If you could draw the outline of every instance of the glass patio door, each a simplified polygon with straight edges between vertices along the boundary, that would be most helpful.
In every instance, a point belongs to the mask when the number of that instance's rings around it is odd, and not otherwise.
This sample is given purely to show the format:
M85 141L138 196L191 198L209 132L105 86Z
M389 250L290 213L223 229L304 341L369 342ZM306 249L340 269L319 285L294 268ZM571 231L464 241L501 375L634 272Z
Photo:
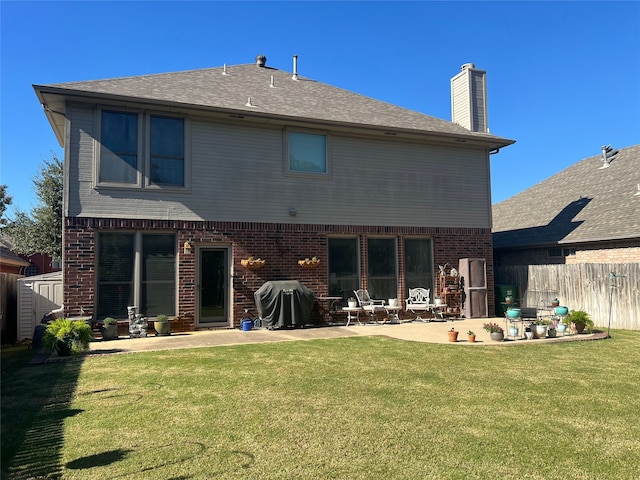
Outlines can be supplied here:
M201 248L199 252L199 269L197 321L199 326L214 326L228 323L228 291L229 279L228 252L226 248Z

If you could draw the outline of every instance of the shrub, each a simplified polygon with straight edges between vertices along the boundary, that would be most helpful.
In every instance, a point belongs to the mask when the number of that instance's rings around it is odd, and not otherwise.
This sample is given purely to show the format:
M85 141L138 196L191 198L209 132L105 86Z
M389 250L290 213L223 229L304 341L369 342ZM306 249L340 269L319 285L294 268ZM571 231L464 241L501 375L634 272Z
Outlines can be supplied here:
M74 320L63 318L53 320L48 324L43 337L43 344L46 349L50 351L56 351L55 345L59 341L68 341L71 345L71 351L76 354L88 349L88 343L93 339L91 327L85 320Z

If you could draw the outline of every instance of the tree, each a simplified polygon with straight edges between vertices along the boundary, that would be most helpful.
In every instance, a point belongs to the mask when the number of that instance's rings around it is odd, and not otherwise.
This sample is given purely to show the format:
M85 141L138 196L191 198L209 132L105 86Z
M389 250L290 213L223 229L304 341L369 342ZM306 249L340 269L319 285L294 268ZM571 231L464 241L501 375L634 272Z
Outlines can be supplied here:
M30 214L16 209L15 217L4 230L11 238L15 250L19 253L29 255L36 253L45 253L57 259L62 258L62 207L63 185L63 167L62 163L54 152L51 160L45 160L39 172L33 180L34 188L39 203L32 210Z
M6 210L8 206L12 204L12 197L7 194L7 185L0 185L0 227L7 224L8 222L4 215Z

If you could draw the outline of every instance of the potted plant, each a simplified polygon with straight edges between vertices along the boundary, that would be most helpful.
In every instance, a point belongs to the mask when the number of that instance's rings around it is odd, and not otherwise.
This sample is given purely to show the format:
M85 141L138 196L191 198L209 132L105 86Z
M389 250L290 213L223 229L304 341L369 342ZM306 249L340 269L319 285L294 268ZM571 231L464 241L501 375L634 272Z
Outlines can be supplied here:
M57 352L59 356L67 356L82 352L88 349L88 343L93 339L91 326L85 320L73 320L65 318L59 318L50 322L47 326L43 336L43 345L47 350Z
M357 308L358 304L356 299L352 297L351 296L348 300L348 308Z
M529 325L525 327L525 332L524 330L525 337L527 340L531 340L533 338L533 334L531 325Z
M452 327L448 332L448 338L450 342L457 342L458 333L460 332L456 331L454 327Z
M106 317L103 321L101 327L100 325L100 330L103 340L111 340L117 338L117 321L112 317Z
M519 329L517 325L511 324L510 324L508 329L510 338L511 337L517 337L519 333Z
M547 319L541 318L537 318L532 325L532 330L534 334L534 338L545 338L547 334L548 323L549 323Z
M485 323L483 327L486 331L490 333L490 338L495 341L504 341L504 332L503 328L496 323Z
M476 338L476 334L472 331L470 330L467 332L468 338L469 343L475 343Z
M564 322L563 321L559 321L556 326L556 328L558 332L563 334L565 333L567 328L567 324Z
M442 305L442 300L440 296L436 296L434 299L434 305L438 306Z
M154 328L158 335L170 335L170 325L169 320L167 316L163 314L158 315L154 321Z
M571 310L566 317L565 320L570 326L571 333L581 333L586 327L589 332L593 331L592 330L594 325L592 321L586 311L580 310Z
M551 302L551 306L554 307L556 307L560 305L560 303L558 299L559 298L554 298Z

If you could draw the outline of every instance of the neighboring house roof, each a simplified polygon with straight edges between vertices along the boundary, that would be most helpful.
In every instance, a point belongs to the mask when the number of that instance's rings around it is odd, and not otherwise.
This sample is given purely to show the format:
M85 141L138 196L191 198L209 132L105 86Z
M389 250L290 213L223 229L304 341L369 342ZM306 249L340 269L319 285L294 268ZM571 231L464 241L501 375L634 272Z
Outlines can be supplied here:
M16 267L25 267L30 265L29 261L26 261L10 250L4 246L0 246L0 265L8 265Z
M64 147L64 98L92 98L150 103L176 108L204 109L212 112L233 113L254 118L278 118L284 121L310 122L353 128L361 128L433 135L439 137L455 138L459 141L478 142L493 150L514 143L514 141L484 133L474 133L457 124L370 98L300 76L294 81L291 73L269 67L259 67L254 63L233 66L101 80L33 86L61 143ZM396 87L398 82L389 82Z
M494 248L543 246L627 239L640 239L640 144L621 149L605 169L602 155L590 157L580 161L546 180L500 203L493 205L493 238Z

